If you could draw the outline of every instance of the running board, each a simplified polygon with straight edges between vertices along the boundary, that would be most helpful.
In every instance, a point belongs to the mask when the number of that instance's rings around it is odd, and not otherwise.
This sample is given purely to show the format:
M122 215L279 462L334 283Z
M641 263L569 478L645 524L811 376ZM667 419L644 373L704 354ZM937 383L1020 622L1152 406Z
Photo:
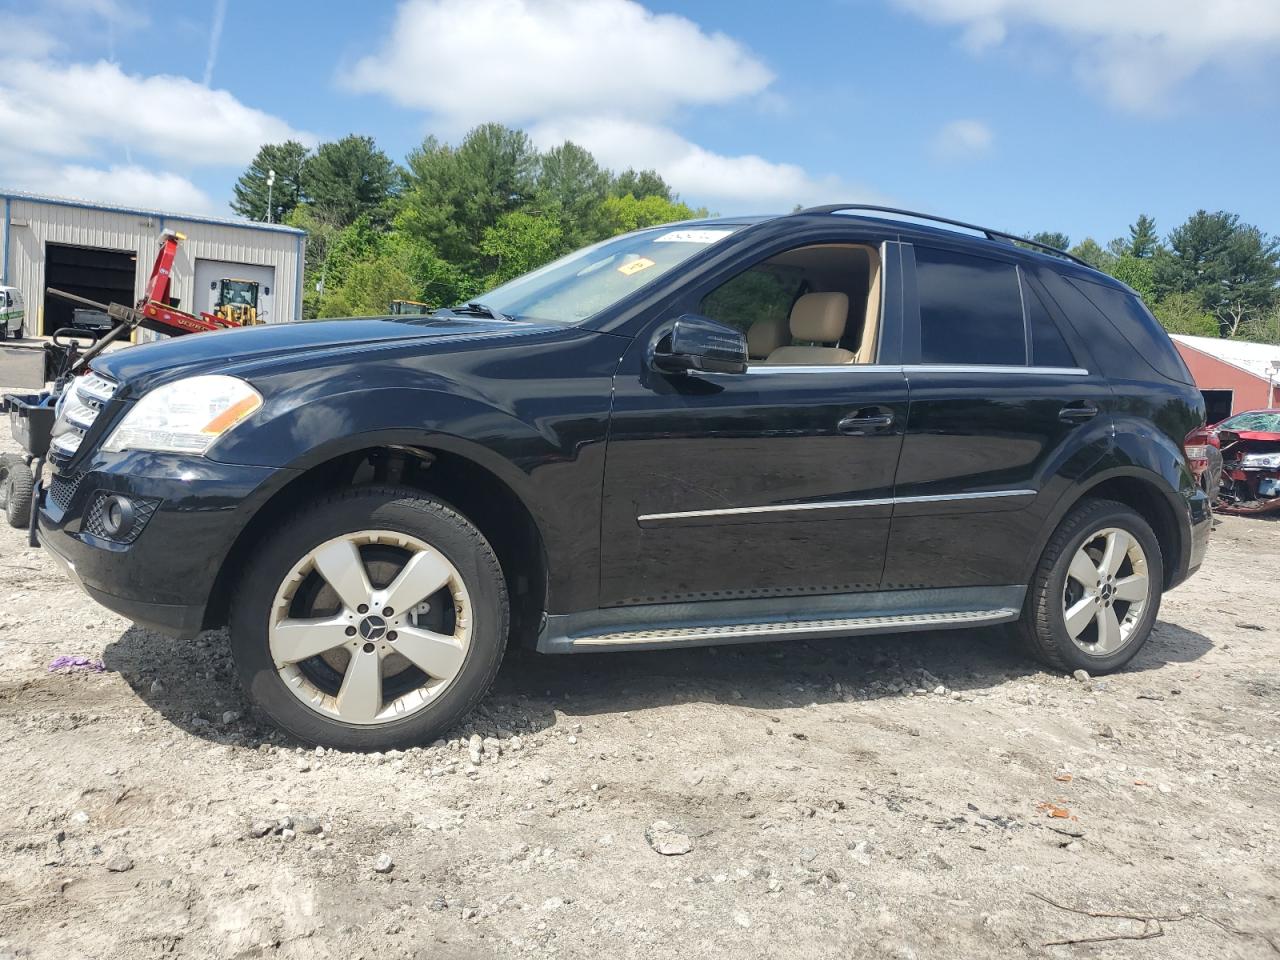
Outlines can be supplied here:
M538 649L548 654L621 649L644 650L761 641L832 637L987 626L1015 621L1020 614L1021 586L998 598L1002 602L977 608L883 613L873 609L855 613L844 612L809 611L809 616L784 618L762 615L751 617L737 616L716 621L705 615L688 619L703 621L673 626L669 617L645 625L637 615L646 608L626 608L628 623L589 624L574 616L549 617L538 640Z

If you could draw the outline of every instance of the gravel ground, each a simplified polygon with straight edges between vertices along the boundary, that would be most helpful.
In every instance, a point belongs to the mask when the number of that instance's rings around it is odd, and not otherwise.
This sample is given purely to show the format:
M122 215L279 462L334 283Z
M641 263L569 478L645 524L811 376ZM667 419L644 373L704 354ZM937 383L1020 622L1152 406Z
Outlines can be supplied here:
M352 756L298 747L255 719L236 687L221 634L179 644L136 627L90 602L14 529L0 532L0 958L397 957L822 957L915 958L1044 957L1280 957L1280 722L1280 589L1280 524L1225 517L1200 575L1167 597L1155 635L1126 673L1084 681L1040 671L989 631L650 653L507 658L495 692L453 739L403 753ZM104 666L49 671L57 656L85 657Z

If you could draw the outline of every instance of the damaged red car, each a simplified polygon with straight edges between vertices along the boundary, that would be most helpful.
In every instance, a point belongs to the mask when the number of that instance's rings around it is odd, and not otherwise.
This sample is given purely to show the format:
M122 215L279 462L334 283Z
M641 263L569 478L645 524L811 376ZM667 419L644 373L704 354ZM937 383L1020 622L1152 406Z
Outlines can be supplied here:
M1222 455L1222 477L1216 509L1221 513L1246 514L1280 513L1280 408L1244 412L1233 416L1211 427L1202 428L1187 438L1189 456L1194 446L1216 447Z

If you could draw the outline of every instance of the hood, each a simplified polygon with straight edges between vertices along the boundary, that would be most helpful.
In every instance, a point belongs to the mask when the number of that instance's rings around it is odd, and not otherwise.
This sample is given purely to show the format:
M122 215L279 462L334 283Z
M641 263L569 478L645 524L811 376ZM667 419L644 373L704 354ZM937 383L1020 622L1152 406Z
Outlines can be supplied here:
M517 321L499 321L467 317L441 317L400 321L389 319L352 319L287 323L180 336L104 354L92 362L93 370L127 386L122 396L137 395L157 383L191 375L236 371L263 362L300 359L299 355L339 352L357 353L382 345L399 343L483 340L512 333L512 327L527 329L541 326Z

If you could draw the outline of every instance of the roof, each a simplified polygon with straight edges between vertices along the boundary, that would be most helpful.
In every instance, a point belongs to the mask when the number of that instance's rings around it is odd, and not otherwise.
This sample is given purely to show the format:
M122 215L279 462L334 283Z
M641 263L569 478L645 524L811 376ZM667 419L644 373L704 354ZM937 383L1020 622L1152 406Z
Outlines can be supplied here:
M1221 338L1172 334L1171 339L1178 343L1245 371L1264 380L1273 379L1280 375L1280 368L1273 368L1272 364L1280 365L1280 345L1276 345Z
M100 203L81 199L46 196L25 192L0 189L0 200L18 200L56 206L80 208L106 212L158 218L252 230L298 235L305 235L305 230L281 224L270 224L233 217L223 218L169 211L151 210Z

